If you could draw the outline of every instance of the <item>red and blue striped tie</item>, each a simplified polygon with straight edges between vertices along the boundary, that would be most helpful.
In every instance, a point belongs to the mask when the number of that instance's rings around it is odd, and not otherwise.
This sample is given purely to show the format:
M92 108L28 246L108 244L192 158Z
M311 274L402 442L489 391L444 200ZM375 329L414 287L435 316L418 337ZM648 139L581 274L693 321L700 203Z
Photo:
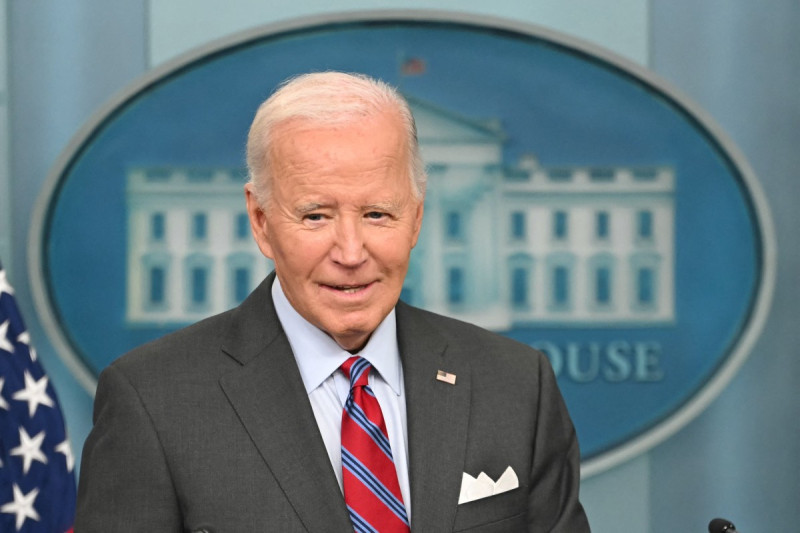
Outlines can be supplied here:
M361 357L350 357L341 368L350 381L350 391L343 411L341 436L344 498L356 533L376 533L409 532L409 522L400 489L387 432L380 406L367 382L371 364Z

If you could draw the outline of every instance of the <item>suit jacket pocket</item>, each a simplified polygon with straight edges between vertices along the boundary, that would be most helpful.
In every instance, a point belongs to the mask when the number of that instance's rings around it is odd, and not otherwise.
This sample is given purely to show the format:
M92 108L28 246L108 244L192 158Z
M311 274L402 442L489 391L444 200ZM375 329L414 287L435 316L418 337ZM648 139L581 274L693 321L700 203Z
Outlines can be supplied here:
M497 531L525 531L514 527L517 522L523 525L526 513L527 492L526 487L521 486L513 490L459 505L456 514L454 531L486 532ZM506 529L494 529L493 526L502 524L507 521Z

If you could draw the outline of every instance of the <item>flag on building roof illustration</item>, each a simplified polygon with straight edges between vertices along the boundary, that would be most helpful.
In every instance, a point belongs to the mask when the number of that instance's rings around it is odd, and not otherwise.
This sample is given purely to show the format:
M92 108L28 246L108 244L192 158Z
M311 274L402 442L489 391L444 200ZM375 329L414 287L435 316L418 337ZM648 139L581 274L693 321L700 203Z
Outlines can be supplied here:
M419 57L408 57L403 59L400 70L403 76L416 76L424 74L427 68L425 60Z
M76 489L73 459L62 414L53 387L39 362L15 299L13 290L0 264L0 532L51 533L71 532L75 513Z

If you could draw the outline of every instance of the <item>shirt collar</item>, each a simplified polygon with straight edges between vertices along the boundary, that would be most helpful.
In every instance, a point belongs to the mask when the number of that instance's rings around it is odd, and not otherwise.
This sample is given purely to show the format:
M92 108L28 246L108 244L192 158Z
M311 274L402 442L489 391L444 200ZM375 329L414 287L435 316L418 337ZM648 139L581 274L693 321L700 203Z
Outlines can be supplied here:
M292 306L284 294L277 275L272 287L272 296L278 317L291 345L307 393L311 392L319 386L347 360L352 354L342 348L327 334L303 318ZM401 362L397 343L395 311L394 307L372 334L367 344L357 355L366 358L398 397L401 392Z

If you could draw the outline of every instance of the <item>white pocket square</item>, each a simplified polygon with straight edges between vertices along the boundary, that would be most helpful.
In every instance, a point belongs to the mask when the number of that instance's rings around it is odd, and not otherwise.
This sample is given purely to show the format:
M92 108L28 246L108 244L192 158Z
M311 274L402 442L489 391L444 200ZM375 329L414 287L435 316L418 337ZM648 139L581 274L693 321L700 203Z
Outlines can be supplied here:
M519 484L518 478L510 465L495 483L489 476L482 472L476 478L466 473L462 473L462 481L458 503L459 505L505 492L518 488Z

